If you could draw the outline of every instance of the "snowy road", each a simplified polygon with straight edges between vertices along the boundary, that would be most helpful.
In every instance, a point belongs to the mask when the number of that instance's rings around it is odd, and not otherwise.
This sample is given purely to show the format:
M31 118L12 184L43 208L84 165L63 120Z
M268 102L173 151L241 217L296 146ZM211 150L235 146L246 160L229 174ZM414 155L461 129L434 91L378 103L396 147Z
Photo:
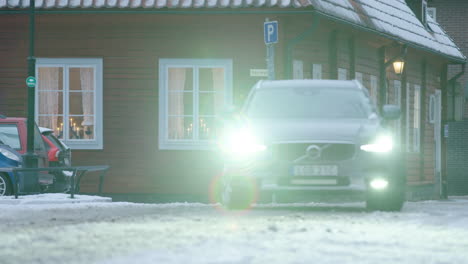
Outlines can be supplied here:
M124 203L109 203L46 205L0 205L0 263L85 263L108 264L130 263L134 264L151 263L371 263L438 263L457 264L468 263L468 198L461 197L443 201L411 202L406 204L401 213L365 212L360 203L341 206L318 204L287 205L263 205L243 213L226 213L210 205L198 204L181 204L151 205Z

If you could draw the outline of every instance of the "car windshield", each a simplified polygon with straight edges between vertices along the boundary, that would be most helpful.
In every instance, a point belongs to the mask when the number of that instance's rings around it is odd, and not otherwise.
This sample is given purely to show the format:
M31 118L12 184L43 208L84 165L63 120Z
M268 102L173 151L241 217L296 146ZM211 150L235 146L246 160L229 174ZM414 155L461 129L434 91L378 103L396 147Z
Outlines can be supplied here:
M7 145L16 150L20 150L21 148L20 140L19 135L18 129L16 124L0 124L0 144L2 144Z
M317 118L321 119L336 118L345 118L354 119L369 118L373 110L370 100L363 92L354 89L338 88L315 88L301 87L299 88L281 88L261 89L256 91L248 104L246 114L252 118Z

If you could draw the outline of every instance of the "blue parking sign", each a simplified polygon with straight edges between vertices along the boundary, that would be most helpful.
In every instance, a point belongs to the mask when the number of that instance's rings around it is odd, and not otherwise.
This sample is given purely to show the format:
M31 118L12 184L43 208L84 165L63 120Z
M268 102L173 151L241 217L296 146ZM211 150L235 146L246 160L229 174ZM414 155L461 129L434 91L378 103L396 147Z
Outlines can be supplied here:
M275 21L264 22L264 38L265 44L270 44L279 42L278 41L278 23L279 22Z

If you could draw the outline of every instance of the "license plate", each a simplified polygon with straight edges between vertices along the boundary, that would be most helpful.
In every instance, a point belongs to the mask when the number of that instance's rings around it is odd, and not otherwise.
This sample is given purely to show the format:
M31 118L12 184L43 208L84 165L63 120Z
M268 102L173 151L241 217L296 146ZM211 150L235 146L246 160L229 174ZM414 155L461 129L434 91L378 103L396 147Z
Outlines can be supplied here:
M337 176L338 174L338 166L336 165L297 165L293 167L293 175L296 176Z
M335 179L293 179L292 181L291 179L291 184L300 185L335 185L337 184L337 180Z

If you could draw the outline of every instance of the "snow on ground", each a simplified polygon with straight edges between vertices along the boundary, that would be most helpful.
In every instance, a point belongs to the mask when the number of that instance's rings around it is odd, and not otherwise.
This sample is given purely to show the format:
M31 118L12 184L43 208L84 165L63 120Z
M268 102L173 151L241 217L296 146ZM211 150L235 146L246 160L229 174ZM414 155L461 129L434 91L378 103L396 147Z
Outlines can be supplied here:
M213 205L188 203L162 204L147 204L99 202L96 198L80 197L92 201L76 203L0 204L0 239L3 243L0 249L0 263L92 263L99 264L144 263L376 263L468 263L468 197L452 197L447 201L407 202L403 211L398 213L366 212L361 203L345 204L312 203L308 204L272 204L255 206L253 210L241 212L226 212ZM59 200L64 198L54 197L50 200Z
M72 199L70 194L56 193L50 193L46 194L28 195L24 196L22 195L17 198L10 196L0 197L0 204L12 204L16 205L19 204L23 205L28 204L36 204L49 205L53 207L57 204L70 204L79 203L102 202L112 202L112 199L108 197L93 196L87 195L74 195L74 198Z

